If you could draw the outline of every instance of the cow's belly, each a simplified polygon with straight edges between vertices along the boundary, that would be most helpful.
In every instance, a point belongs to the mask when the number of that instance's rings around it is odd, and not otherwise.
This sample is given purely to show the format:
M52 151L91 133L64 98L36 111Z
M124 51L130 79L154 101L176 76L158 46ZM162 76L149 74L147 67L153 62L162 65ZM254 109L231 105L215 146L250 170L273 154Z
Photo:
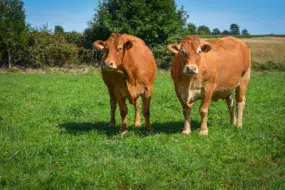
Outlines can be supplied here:
M238 83L236 84L231 86L224 88L226 87L217 87L214 91L212 96L212 100L216 101L220 99L223 99L231 95L237 87L240 84Z

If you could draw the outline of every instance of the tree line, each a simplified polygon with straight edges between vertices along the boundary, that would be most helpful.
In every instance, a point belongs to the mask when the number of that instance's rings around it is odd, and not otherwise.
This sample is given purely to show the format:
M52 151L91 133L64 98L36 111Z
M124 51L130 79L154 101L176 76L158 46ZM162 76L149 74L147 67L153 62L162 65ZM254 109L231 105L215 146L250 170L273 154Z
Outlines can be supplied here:
M240 28L238 24L231 24L229 30L224 30L221 32L222 31L218 28L215 28L211 31L209 27L204 25L202 25L197 28L196 24L190 23L187 25L187 29L190 34L195 35L242 35L250 35L247 29L243 29L240 33Z
M24 2L21 0L0 0L0 66L12 68L15 65L38 68L48 66L60 66L86 63L93 64L97 64L102 54L93 49L93 42L98 39L102 40L106 40L111 33L115 32L122 33L126 33L140 37L150 46L157 60L158 66L164 68L168 68L170 61L170 56L165 47L166 44L176 42L187 35L240 35L239 26L236 24L232 24L229 31L226 30L222 32L217 28L210 31L209 27L202 25L197 28L193 23L186 24L189 18L189 14L185 11L183 7L177 7L174 0L107 0L100 1L93 17L86 28L82 33L78 32L65 32L63 26L55 26L54 30L49 29L47 24L37 28L33 28L30 24L26 23L26 15L24 7ZM243 35L250 35L245 28L242 32Z

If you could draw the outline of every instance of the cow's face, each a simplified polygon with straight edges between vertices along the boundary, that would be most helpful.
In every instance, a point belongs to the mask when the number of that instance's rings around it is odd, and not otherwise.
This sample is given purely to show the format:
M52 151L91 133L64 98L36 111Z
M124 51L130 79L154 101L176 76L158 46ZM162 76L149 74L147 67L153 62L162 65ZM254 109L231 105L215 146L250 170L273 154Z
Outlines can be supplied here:
M94 42L94 47L99 50L102 51L103 51L103 59L102 68L105 69L117 69L121 64L122 66L123 58L123 57L125 53L128 49L132 48L133 45L131 41L126 41L120 34L114 33L107 39L109 40L106 41L98 40Z
M188 36L179 44L174 44L168 45L168 49L172 52L179 55L181 58L182 65L183 71L184 74L189 75L198 74L199 72L199 67L200 63L201 53L205 53L211 50L211 46L207 44L203 44L201 45L200 39L196 36Z

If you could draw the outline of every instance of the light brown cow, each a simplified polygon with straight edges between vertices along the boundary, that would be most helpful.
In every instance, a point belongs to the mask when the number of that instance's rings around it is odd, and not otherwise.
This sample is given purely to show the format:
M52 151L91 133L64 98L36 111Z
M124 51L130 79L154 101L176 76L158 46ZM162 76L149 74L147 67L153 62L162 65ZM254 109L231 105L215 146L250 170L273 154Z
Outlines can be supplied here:
M150 104L152 93L152 86L155 79L156 71L156 63L151 51L145 44L144 41L136 37L130 35L114 33L105 42L100 40L93 42L96 49L103 51L103 60L101 72L104 81L108 88L110 99L111 115L110 122L110 126L115 127L115 114L117 101L119 106L122 120L121 134L124 135L127 131L126 121L128 110L125 100L128 99L132 105L134 103L135 111L135 126L140 126L139 105L139 96L141 96L143 101L143 114L145 118L146 128L152 134L152 127L150 121Z
M196 100L201 99L202 103L200 107L200 113L202 120L200 134L203 135L208 135L207 120L208 110L211 100L225 99L229 109L230 115L230 120L232 124L242 125L242 116L245 104L245 94L250 78L250 51L246 43L233 37L229 37L213 40L202 40L195 36L186 36L180 44L174 44L168 45L168 49L172 52L176 54L171 69L171 73L175 86L175 91L178 98L182 105L185 122L183 132L185 134L190 134L191 130L190 123L190 118L191 108L196 101ZM233 99L233 92L236 91L237 111L237 122L235 115Z

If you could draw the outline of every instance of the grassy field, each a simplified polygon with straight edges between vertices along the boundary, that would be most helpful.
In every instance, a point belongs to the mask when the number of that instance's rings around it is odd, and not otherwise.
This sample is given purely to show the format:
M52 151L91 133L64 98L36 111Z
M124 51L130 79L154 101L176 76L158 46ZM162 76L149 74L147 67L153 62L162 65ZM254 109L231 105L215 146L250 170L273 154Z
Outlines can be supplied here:
M194 107L192 118L193 133L189 136L180 134L183 126L182 111L174 92L170 74L160 71L155 84L151 112L151 119L156 135L149 136L143 128L134 128L133 123L134 109L129 105L129 114L128 121L130 125L129 133L121 139L119 132L120 124L113 129L106 128L109 117L109 107L107 91L98 72L94 74L0 74L0 187L20 189L83 189L87 188L142 189L200 188L213 189L219 188L226 189L285 189L285 127L284 123L285 109L285 73L253 73L248 92L243 125L242 129L229 125L229 115L225 101L213 102L209 110L209 136L203 137L199 135L200 117L198 111L199 102ZM117 123L121 122L117 109Z

